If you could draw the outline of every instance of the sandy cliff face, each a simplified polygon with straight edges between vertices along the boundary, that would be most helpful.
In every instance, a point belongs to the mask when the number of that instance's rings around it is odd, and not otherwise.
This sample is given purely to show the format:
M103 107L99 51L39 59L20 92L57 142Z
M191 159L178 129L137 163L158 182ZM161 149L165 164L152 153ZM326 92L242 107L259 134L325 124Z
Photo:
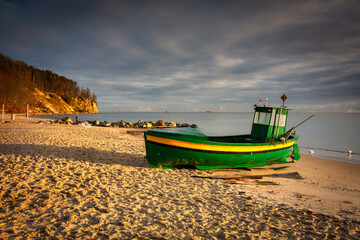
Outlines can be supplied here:
M30 112L37 113L50 113L54 114L69 113L98 113L97 104L93 101L89 99L81 97L75 96L60 96L56 94L52 93L45 93L37 89L36 89L34 93L36 101L35 105L30 105Z

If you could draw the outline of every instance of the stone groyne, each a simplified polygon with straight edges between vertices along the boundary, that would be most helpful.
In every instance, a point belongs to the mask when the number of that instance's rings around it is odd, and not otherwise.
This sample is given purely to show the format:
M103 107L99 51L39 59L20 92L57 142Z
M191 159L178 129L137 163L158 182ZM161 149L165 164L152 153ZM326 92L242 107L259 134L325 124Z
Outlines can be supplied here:
M46 123L57 124L61 124L89 126L109 127L120 128L152 128L165 127L169 128L180 127L188 127L197 128L196 124L181 123L166 121L159 120L155 122L156 121L146 121L140 120L136 122L127 122L123 120L116 122L110 122L94 120L92 121L84 121L72 120L69 116L64 118L53 121L49 121Z

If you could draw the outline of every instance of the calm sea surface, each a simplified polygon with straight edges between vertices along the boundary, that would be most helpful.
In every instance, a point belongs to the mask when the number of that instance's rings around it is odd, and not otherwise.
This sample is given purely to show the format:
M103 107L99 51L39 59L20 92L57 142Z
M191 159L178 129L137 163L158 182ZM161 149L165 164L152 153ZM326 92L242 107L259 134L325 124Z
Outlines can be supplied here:
M329 158L337 160L360 163L360 132L359 128L360 118L360 113L302 113L290 112L288 117L287 130L295 126L313 114L315 116L297 128L296 131L300 138L298 144L303 153L308 153L310 149L314 151L313 155L316 156ZM116 113L109 113L89 114L79 115L79 120L95 120L111 122L116 122L122 120L129 122L137 122L138 120L149 121L156 121L160 120L167 121L172 121L180 123L184 123L195 124L208 135L226 135L249 134L251 130L251 124L254 113L225 113L221 112L207 113L197 113L193 112L177 113L131 112L118 112ZM58 119L67 116L75 120L75 115L51 115L42 117ZM350 157L347 150L353 150Z

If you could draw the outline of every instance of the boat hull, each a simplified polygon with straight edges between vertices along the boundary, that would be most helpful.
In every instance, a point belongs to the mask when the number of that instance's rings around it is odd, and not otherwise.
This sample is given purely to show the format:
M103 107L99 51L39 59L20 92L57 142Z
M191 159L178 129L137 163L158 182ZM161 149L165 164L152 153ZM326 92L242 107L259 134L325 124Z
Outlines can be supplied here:
M293 138L285 142L273 143L229 143L209 141L204 138L198 139L189 137L185 138L180 135L176 136L169 134L159 134L157 132L145 131L146 157L150 165L157 168L176 168L195 167L199 169L235 168L244 167L250 167L263 166L268 164L287 163L287 159L290 151L294 145L297 139Z

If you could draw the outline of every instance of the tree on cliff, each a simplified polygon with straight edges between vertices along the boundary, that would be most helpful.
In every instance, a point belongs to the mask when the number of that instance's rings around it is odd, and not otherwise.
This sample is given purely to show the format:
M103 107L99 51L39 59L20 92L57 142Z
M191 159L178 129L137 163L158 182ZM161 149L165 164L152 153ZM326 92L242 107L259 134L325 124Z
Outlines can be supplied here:
M33 94L36 88L45 93L53 93L66 98L70 98L74 96L84 97L93 100L95 95L94 92L92 96L89 88L80 88L77 84L77 82L47 70L40 70L23 62L18 60L14 60L9 57L5 56L0 53L0 104L6 104L6 111L18 112L25 111L26 108L26 104L37 104Z
M92 101L96 103L97 105L97 96L94 92L92 96Z

